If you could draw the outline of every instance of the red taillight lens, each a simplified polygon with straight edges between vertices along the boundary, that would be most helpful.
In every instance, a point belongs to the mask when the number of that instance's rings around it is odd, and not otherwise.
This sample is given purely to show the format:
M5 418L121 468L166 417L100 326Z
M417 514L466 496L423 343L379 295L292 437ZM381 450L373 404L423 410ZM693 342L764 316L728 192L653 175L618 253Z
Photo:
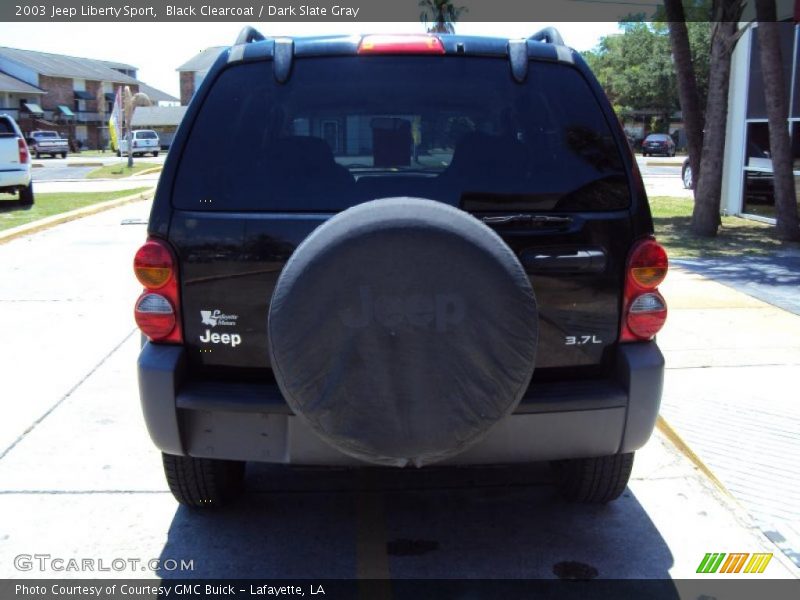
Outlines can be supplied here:
M143 294L137 299L135 307L135 320L141 331L153 341L179 343L183 342L179 311L180 306L177 265L174 253L166 242L156 238L151 238L137 252L134 259L134 272L140 283L146 288Z
M137 278L144 287L154 290L164 286L173 275L174 265L172 254L168 248L160 241L147 241L137 252L134 259L134 271Z
M654 289L664 280L668 270L668 259L666 251L655 240L647 239L637 244L631 252L628 263L628 275L631 283L643 290Z
M24 139L18 137L18 139L19 164L27 164L30 159L30 155L29 150L27 144Z
M644 341L652 339L664 325L667 315L667 308L665 300L657 290L657 286L664 280L668 270L668 258L665 250L652 238L639 241L631 250L627 264L623 305L623 315L621 326L620 341L625 342Z
M439 38L431 35L368 35L361 39L358 50L358 54L445 54L444 46Z
M176 316L175 311L168 299L161 295L145 291L137 300L135 308L135 319L140 330L152 340L161 340L167 337L176 328Z
M650 292L638 296L632 301L628 309L626 323L628 328L638 339L651 339L664 325L667 315L667 308L663 297L657 292Z

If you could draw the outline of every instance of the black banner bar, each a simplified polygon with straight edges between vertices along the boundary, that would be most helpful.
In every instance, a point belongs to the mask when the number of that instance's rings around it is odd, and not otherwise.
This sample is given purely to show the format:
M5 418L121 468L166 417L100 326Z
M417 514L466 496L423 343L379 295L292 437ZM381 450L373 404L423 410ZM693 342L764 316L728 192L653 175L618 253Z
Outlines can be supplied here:
M599 579L575 581L553 580L260 580L160 580L156 579L124 580L99 579L95 580L46 579L42 580L0 580L0 597L4 600L149 600L166 598L216 600L288 599L297 598L322 600L379 599L406 600L453 600L553 598L572 600L612 599L617 600L667 600L709 598L720 600L751 600L756 597L774 600L796 600L800 595L800 580L748 579L740 576L720 579L710 576L693 580L611 580Z
M418 0L293 0L265 2L261 0L4 0L0 5L0 21L11 22L196 22L236 21L263 22L420 22L422 10ZM453 5L463 9L458 18L459 22L614 22L631 18L643 18L647 20L663 20L663 0L454 0ZM794 15L794 0L779 0L778 19L792 19ZM712 16L696 9L687 11L687 19L702 21L712 20ZM742 20L752 20L754 0L745 0L746 6Z

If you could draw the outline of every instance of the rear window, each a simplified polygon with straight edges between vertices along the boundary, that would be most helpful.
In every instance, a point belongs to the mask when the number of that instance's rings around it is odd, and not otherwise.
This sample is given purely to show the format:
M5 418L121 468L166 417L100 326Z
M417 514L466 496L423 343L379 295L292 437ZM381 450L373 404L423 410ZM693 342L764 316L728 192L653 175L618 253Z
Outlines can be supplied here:
M669 137L668 135L664 134L650 134L646 139L646 141L665 141L670 138Z
M16 137L16 132L10 120L7 118L0 117L0 137Z
M269 63L239 64L220 73L192 126L176 175L173 199L175 207L194 210L335 211L373 199L400 195L430 198L469 210L556 210L610 210L628 207L631 198L621 155L595 97L579 72L562 65L532 62L524 85L512 80L508 60L495 58L370 56L354 57L298 58L287 84L276 84Z
M137 138L140 139L157 139L157 134L153 131L148 131L150 130L146 131L141 131L135 132Z
M57 138L59 137L57 133L58 132L50 131L41 131L39 132L35 132L31 135L36 138Z

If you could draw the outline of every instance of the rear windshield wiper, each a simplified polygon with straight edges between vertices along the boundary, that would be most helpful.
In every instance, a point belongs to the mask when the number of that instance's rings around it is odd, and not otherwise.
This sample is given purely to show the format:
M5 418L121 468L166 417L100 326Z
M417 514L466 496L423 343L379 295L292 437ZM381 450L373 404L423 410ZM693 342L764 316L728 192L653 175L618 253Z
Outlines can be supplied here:
M480 220L489 225L524 224L532 226L565 226L572 223L572 217L523 214L511 214L509 215L485 216Z

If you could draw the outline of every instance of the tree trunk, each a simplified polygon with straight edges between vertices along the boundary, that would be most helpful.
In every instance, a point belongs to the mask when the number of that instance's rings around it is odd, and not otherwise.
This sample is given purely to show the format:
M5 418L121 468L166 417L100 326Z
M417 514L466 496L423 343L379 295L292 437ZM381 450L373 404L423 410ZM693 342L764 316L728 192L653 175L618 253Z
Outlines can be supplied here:
M788 111L779 42L775 4L774 0L756 0L756 8L758 24L757 32L769 129L770 153L772 162L776 219L776 233L779 239L793 241L800 240L800 227L798 220L797 201L794 182L792 149L788 127ZM790 56L783 60L791 60Z
M675 65L678 91L688 148L689 160L693 177L693 188L697 190L697 183L700 172L703 138L703 116L699 96L683 7L681 0L665 0L664 3L669 26L670 41Z
M724 153L728 108L728 95L732 52L741 34L737 29L737 24L741 16L742 8L742 0L715 0L714 5L714 24L712 34L709 83L702 151L702 161L700 166L699 179L695 192L695 201L691 224L692 230L697 236L712 237L716 236L720 221L720 209Z

